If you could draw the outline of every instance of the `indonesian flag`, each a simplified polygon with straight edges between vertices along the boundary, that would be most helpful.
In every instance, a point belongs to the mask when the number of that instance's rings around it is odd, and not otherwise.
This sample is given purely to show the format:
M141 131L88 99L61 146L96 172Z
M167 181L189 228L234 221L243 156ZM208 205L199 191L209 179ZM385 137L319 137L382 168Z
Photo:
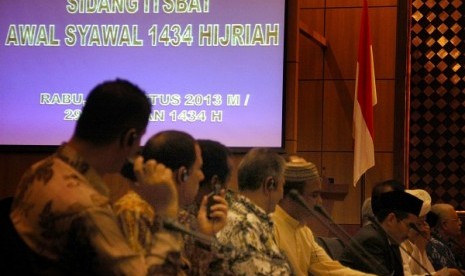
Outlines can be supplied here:
M375 165L374 150L373 107L377 102L373 56L370 33L367 0L363 0L363 7L361 19L361 24L359 42L357 66L356 73L355 90L353 120L354 156L353 185L355 186L361 177L367 170Z

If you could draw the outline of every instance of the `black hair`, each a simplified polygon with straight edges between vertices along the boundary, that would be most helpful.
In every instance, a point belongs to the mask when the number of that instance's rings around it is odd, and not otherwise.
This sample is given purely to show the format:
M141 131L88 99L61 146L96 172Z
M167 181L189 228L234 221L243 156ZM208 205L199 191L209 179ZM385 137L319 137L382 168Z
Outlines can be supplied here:
M174 130L168 130L157 133L147 141L142 150L142 155L145 160L154 159L172 170L173 172L183 166L185 166L188 170L193 165L196 159L195 145L196 143L195 139L189 134L185 132Z
M386 188L390 188L394 191L405 191L405 187L403 183L396 180L390 179L392 180L386 180L378 183L373 186L371 197L372 201L376 201L382 193L386 192Z
M137 86L126 80L118 79L114 81L106 81L96 86L87 96L86 101L76 125L74 136L82 140L98 146L107 144L119 139L128 131L134 128L140 136L145 131L151 110L150 102L143 91Z
M439 220L439 216L435 213L430 211L430 212L427 213L426 217L426 221L430 227L431 229L435 228Z
M203 162L202 171L205 177L203 181L200 184L201 187L211 182L212 177L215 175L217 176L220 183L225 183L230 176L231 169L228 160L232 155L231 151L224 145L217 141L200 139L197 141L201 149Z
M253 191L258 190L263 182L269 176L273 177L276 181L284 175L285 162L283 158L277 153L265 148L253 148L245 155L239 165L238 172L238 184L239 190L249 190Z

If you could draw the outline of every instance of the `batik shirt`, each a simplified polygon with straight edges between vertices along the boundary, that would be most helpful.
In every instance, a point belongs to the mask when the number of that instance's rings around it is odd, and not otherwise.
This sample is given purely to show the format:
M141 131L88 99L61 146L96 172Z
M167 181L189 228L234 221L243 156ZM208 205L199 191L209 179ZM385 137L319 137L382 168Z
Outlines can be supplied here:
M171 267L170 261L172 255L179 255L180 247L179 237L165 231L159 234L146 256L137 253L130 248L121 231L109 202L109 191L98 173L81 157L71 147L64 145L54 155L35 164L25 173L19 185L12 208L11 217L14 226L18 233L30 248L36 253L56 264L47 272L56 275L76 274L81 275L130 275L163 274L164 267Z
M224 245L228 245L235 249L228 261L229 271L231 271L236 275L292 275L289 264L286 258L279 249L273 237L273 224L270 217L259 207L242 195L238 195L229 209L227 225L217 234L219 242Z
M460 264L458 263L450 246L444 241L438 237L438 239L432 237L430 241L427 244L426 251L429 258L434 268L438 270L444 267L453 268L461 268Z
M114 208L123 232L133 249L145 254L151 248L153 237L163 226L156 219L156 210L138 195L134 192L130 191L114 203ZM184 245L179 260L177 260L177 266L176 271L171 271L168 275L225 275L225 270L223 269L220 256L216 256L216 250L210 245L204 243L191 236L185 234L182 236ZM198 222L196 216L185 210L180 210L178 217L178 222L187 229L198 231Z
M215 237L210 240L201 240L189 235L184 235L184 253L186 257L190 262L191 266L189 275L220 275L224 276L235 275L228 270L226 259L231 253L230 248L224 248L216 242ZM199 227L197 218L198 212L198 206L194 203L186 207L186 210L181 211L179 217L179 222L188 228L199 233Z
M162 228L161 221L156 219L156 213L153 207L136 193L134 191L130 191L116 201L113 205L114 210L121 228L132 249L143 254L147 254L151 250L154 241L154 237ZM171 259L172 263L177 264L169 271L164 270L166 274L179 276L189 274L189 263L182 253L175 259Z

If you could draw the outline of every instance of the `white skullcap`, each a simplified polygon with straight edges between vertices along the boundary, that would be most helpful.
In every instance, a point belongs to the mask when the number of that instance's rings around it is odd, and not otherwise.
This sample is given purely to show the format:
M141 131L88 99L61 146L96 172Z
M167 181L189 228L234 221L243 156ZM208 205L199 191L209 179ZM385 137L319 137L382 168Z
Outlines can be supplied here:
M414 196L423 201L423 202L419 216L424 216L431 211L431 197L428 192L422 189L416 189L408 190L408 189L404 191Z

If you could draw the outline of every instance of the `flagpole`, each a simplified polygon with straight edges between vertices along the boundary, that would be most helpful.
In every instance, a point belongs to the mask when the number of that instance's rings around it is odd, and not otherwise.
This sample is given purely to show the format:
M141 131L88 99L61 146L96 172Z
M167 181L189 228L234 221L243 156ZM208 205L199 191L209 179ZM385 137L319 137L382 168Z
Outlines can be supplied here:
M360 179L360 191L361 195L360 208L359 207L360 212L359 213L361 214L361 210L363 205L365 201L365 197L366 181L366 173L363 173ZM360 214L360 225L363 225L363 219L361 215Z

